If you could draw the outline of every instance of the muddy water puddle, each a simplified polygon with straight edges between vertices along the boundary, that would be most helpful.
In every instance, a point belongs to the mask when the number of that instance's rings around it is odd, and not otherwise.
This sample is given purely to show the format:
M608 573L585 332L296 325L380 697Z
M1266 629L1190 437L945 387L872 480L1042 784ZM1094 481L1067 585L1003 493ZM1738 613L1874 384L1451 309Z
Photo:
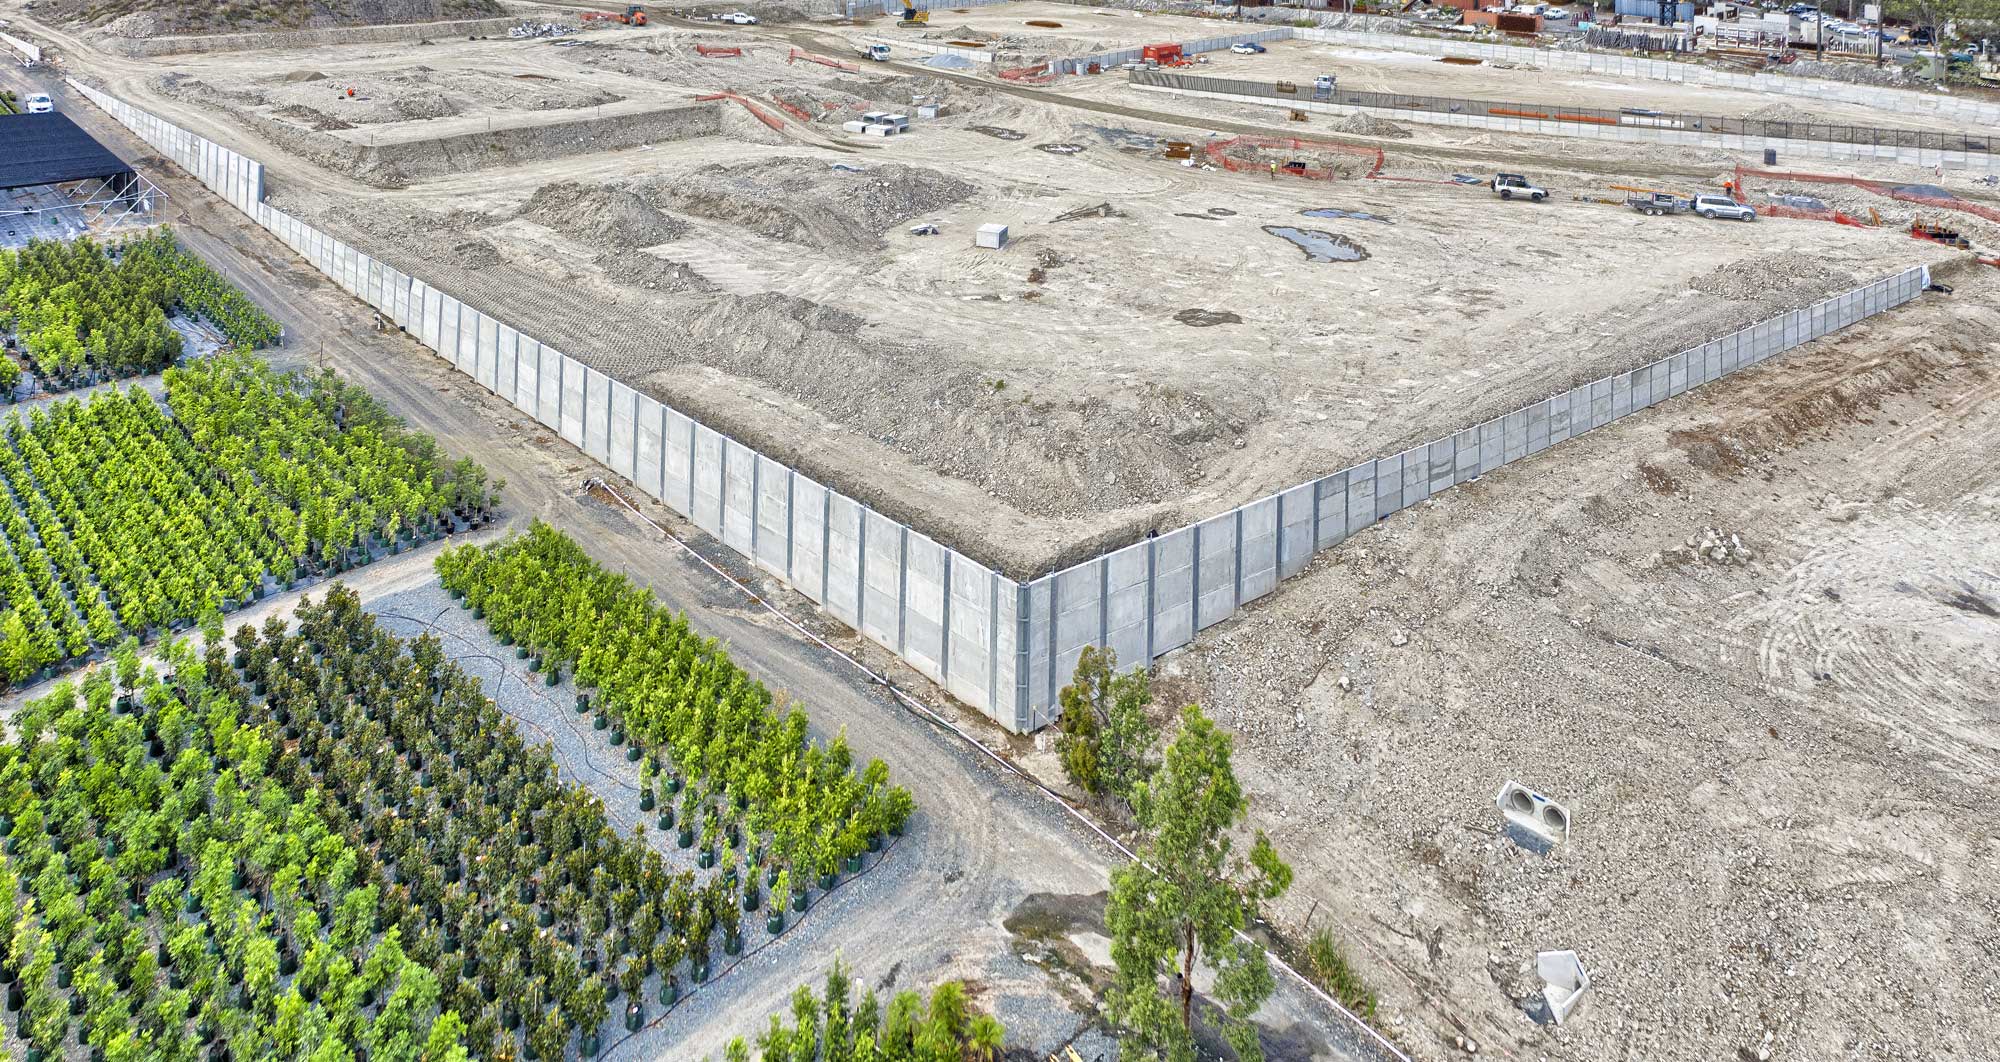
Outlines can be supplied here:
M1263 231L1286 240L1300 248L1309 262L1321 263L1362 261L1370 257L1366 249L1346 236L1313 229L1303 229L1295 227L1265 225Z
M1369 221L1387 224L1394 224L1393 219L1387 216L1364 211L1335 208L1315 208L1301 211L1302 216L1325 219L1347 219Z

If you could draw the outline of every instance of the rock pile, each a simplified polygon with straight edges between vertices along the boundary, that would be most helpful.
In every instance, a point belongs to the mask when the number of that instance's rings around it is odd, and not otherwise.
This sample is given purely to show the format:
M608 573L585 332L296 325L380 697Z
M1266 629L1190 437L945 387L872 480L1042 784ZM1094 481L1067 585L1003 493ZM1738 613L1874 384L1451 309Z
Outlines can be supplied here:
M1691 560L1708 563L1742 565L1754 560L1756 556L1754 550L1744 546L1738 533L1728 532L1709 526L1697 535L1690 535L1685 540L1683 550Z

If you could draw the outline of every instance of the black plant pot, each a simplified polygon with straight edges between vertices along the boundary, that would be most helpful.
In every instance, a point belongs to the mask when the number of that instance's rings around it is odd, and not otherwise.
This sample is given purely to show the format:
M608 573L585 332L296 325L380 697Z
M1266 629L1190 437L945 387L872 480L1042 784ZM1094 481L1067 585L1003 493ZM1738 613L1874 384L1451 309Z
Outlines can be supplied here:
M661 808L656 824L657 829L664 831L672 828L674 821L674 811L670 808Z
M644 812L650 812L656 807L656 799L651 787L642 790L640 801L640 809Z
M785 926L785 913L782 906L774 905L767 916L766 923L767 932L773 935L781 933Z
M644 1005L636 999L627 1004L625 1011L625 1027L630 1032L636 1032L644 1025Z

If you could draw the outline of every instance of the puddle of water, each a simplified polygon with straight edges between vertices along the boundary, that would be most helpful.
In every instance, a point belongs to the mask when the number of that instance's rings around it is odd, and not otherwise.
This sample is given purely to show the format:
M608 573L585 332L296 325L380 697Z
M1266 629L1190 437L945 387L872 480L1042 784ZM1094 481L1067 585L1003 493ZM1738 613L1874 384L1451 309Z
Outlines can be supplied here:
M1219 217L1224 217L1235 216L1237 212L1228 208L1216 207L1207 208L1209 214Z
M999 139L1009 141L1016 141L1024 139L1026 134L1022 132L1002 127L980 125L969 127L974 131Z
M1364 211L1352 211L1335 208L1302 209L1301 214L1308 217L1328 219L1348 219L1370 221L1388 224L1394 224L1393 220L1389 217Z
M1310 262L1348 262L1364 260L1370 256L1364 248L1344 236L1319 230L1304 229L1288 226L1267 226L1263 230L1288 241L1299 247Z
M1087 126L1087 128L1105 141L1124 150L1153 150L1159 142L1156 137L1126 129L1104 126Z
M1044 143L1036 146L1038 150L1057 155L1071 155L1081 153L1086 150L1084 145L1072 143Z

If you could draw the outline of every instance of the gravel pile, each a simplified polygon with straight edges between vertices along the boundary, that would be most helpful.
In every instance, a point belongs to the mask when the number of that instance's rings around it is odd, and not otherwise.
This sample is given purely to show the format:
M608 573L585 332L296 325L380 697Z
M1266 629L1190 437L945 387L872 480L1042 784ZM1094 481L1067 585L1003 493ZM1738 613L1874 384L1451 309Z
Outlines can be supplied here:
M881 232L909 219L926 216L970 198L978 190L971 183L931 169L894 164L874 167L859 173L833 169L818 159L788 158L766 162L704 167L682 179L652 181L643 186L648 197L695 216L734 223L766 237L829 251L873 251L887 246Z
M1781 102L1768 105L1742 114L1741 118L1748 121L1807 123L1823 123L1828 120L1822 116L1813 114L1788 103Z
M518 215L585 244L626 248L640 248L668 242L684 234L689 226L683 221L664 214L639 195L620 187L579 184L575 182L557 182L541 186L520 210Z
M1814 256L1789 252L1777 252L1745 259L1714 270L1690 281L1691 288L1704 294L1733 301L1755 303L1775 313L1798 308L1854 285L1858 281L1850 272L1830 267Z
M1408 139L1414 135L1410 130L1397 124L1377 117L1364 111L1356 113L1332 126L1336 131L1358 135L1398 139Z

